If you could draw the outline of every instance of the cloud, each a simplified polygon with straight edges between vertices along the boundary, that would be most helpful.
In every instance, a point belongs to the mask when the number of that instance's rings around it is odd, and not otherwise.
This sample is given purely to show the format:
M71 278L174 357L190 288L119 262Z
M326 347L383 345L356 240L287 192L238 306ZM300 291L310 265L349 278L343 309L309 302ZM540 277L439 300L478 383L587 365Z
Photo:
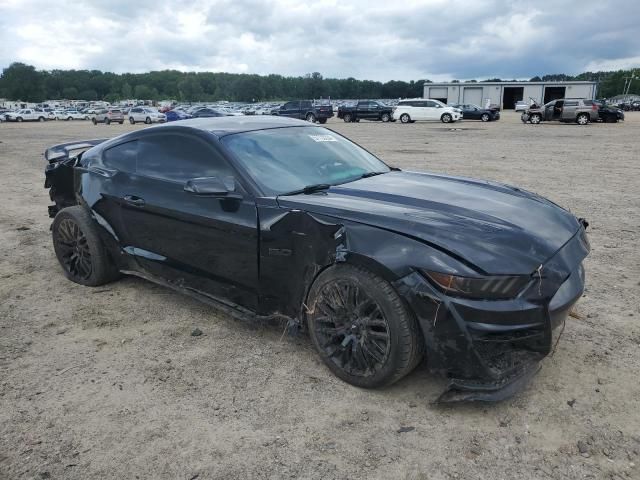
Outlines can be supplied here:
M352 77L377 80L429 78L433 80L484 78L526 78L547 73L574 73L601 68L639 67L640 37L636 34L640 2L611 0L598 2L541 0L535 1L481 0L406 0L399 2L368 0L182 0L118 0L100 1L0 0L0 67L18 60L45 69L61 68L96 69L118 72L141 72L168 68L193 71L218 71L297 75L318 71L326 77Z

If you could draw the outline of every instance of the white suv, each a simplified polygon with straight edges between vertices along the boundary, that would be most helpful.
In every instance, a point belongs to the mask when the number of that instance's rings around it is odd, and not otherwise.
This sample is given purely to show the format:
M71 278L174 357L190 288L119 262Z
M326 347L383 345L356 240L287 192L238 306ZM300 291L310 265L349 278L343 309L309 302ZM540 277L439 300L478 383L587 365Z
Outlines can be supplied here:
M162 122L166 122L166 116L156 110L150 108L144 107L133 107L129 112L128 116L130 124L134 124L137 122L143 122L147 124Z
M439 120L445 123L455 122L461 119L462 115L459 109L450 107L437 100L417 98L411 99L401 100L395 108L393 112L393 119L398 120L402 123L410 123L421 120Z

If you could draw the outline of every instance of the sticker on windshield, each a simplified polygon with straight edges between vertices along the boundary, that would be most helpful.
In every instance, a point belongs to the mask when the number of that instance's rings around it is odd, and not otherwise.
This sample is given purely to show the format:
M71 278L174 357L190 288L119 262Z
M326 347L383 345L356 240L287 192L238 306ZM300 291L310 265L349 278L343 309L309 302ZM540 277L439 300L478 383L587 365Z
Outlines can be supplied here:
M337 142L337 139L331 135L308 135L310 138L316 142Z

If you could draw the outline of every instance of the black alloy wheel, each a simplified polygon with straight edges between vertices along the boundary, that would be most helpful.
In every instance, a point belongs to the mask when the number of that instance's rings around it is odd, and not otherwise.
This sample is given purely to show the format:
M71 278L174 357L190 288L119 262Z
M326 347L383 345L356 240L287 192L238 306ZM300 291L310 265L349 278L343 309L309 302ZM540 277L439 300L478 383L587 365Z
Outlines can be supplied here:
M348 265L344 265L325 270L314 283L309 294L307 318L310 335L315 347L323 361L336 376L353 385L366 388L373 388L391 384L404 376L414 368L422 357L423 342L414 317L407 309L403 301L387 281L366 270Z
M58 225L54 236L55 248L58 253L60 262L68 275L85 281L90 278L93 270L91 254L86 236L75 221L70 218L64 218Z

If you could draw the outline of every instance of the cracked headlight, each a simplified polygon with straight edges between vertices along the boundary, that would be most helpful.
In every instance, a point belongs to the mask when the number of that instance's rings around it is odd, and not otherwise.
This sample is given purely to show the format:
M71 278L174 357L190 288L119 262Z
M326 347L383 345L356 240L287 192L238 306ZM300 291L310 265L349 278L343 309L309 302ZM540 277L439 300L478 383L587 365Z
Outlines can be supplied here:
M421 270L434 285L440 290L449 295L475 299L495 300L502 299L510 299L516 297L519 292L529 283L531 276L514 275L505 275L481 277L465 277L426 270Z

